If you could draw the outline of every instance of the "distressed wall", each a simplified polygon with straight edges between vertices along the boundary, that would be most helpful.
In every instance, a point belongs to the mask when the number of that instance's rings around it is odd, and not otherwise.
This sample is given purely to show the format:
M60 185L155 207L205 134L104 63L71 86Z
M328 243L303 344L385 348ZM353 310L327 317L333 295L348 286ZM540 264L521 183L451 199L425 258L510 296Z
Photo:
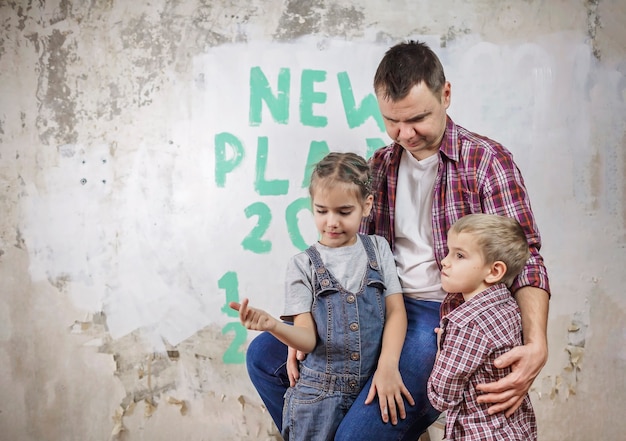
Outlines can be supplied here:
M626 403L625 302L625 196L626 4L619 0L573 1L299 1L157 1L149 3L113 1L0 1L0 433L11 440L278 439L278 435L248 379L241 349L254 335L243 330L224 307L227 300L248 296L278 314L282 303L282 274L287 258L315 237L305 201L307 166L327 149L352 150L366 155L387 140L371 102L371 77L386 47L407 36L427 40L440 55L453 88L451 115L457 123L501 141L513 152L525 176L544 241L543 253L551 276L553 293L549 325L550 358L531 390L542 440L619 439L626 431L622 413Z

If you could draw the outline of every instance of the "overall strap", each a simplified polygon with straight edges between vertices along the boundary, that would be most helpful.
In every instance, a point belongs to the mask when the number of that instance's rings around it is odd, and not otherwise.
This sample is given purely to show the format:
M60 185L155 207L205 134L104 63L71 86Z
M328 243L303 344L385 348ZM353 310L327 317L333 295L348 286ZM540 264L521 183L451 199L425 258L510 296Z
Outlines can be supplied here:
M369 235L360 234L359 235L364 246L365 250L367 254L368 262L370 268L379 272L381 271L377 260L373 241Z
M311 281L318 286L318 289L315 289L316 292L324 289L330 287L332 282L331 277L329 273L324 265L320 255L317 249L312 245L305 250L310 260L314 267L315 281Z

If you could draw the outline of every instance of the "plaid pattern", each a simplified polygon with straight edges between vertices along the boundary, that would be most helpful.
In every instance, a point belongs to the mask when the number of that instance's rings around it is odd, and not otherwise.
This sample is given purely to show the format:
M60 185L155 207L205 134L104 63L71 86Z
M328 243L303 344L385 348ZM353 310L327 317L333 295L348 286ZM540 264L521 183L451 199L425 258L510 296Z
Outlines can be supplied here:
M521 174L513 160L512 154L499 143L471 132L457 125L448 116L445 134L440 149L438 173L435 184L432 210L434 250L436 260L441 267L441 260L447 255L447 231L454 222L465 215L472 213L488 213L514 217L522 226L528 239L531 256L525 268L513 283L512 292L523 286L535 286L550 292L547 272L540 254L541 240ZM399 144L394 143L376 151L370 160L373 178L374 207L370 216L361 223L361 233L366 234L377 234L386 238L394 249L394 215L397 180L402 148ZM449 294L442 304L442 316L462 303L462 295Z
M522 406L507 419L503 413L489 415L487 411L488 405L476 403L477 395L476 385L496 381L508 374L511 369L496 369L492 363L497 357L514 347L522 344L521 331L521 317L517 304L504 284L498 284L484 291L443 317L441 326L444 331L441 338L441 348L428 382L427 393L430 401L437 410L446 411L446 440L519 440L528 441L537 439L537 430L534 412L528 394L524 399Z

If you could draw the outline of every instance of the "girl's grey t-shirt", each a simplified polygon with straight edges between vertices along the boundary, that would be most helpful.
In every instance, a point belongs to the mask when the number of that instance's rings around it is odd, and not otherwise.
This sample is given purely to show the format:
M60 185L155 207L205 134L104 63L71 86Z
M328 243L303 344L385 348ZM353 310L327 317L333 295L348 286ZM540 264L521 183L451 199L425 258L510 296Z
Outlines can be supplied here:
M346 290L357 293L361 287L367 268L367 254L359 236L357 236L357 241L352 245L335 248L327 247L318 242L313 245L318 251L326 267ZM312 278L314 269L306 252L301 252L292 257L287 266L285 282L285 302L284 313L281 318L287 320L292 320L293 316L311 311L313 300L313 293ZM402 292L392 252L388 243L382 236L370 235L373 241L376 255L382 274L385 287L384 296Z

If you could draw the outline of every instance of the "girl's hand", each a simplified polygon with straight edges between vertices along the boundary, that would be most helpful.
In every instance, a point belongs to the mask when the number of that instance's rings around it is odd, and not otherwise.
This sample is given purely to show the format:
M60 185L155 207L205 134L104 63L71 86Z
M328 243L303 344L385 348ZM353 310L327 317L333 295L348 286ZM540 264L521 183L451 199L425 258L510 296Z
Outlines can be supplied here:
M414 399L404 384L397 366L394 367L382 365L379 361L378 367L374 375L368 395L365 401L366 405L372 403L377 393L380 407L382 420L386 423L390 421L395 426L398 421L398 417L402 419L406 418L406 413L403 396L410 405L415 405Z
M307 356L304 352L296 350L292 347L288 347L288 355L287 362L286 366L290 384L291 387L294 387L299 378L299 361L303 361Z
M288 347L288 351L287 364L286 364L290 387L294 387L299 378L299 365L297 357L297 352L293 347Z
M277 320L269 314L260 309L254 308L248 306L249 300L245 297L241 303L233 302L228 303L230 308L239 312L240 321L248 330L263 331L272 331L276 326Z

